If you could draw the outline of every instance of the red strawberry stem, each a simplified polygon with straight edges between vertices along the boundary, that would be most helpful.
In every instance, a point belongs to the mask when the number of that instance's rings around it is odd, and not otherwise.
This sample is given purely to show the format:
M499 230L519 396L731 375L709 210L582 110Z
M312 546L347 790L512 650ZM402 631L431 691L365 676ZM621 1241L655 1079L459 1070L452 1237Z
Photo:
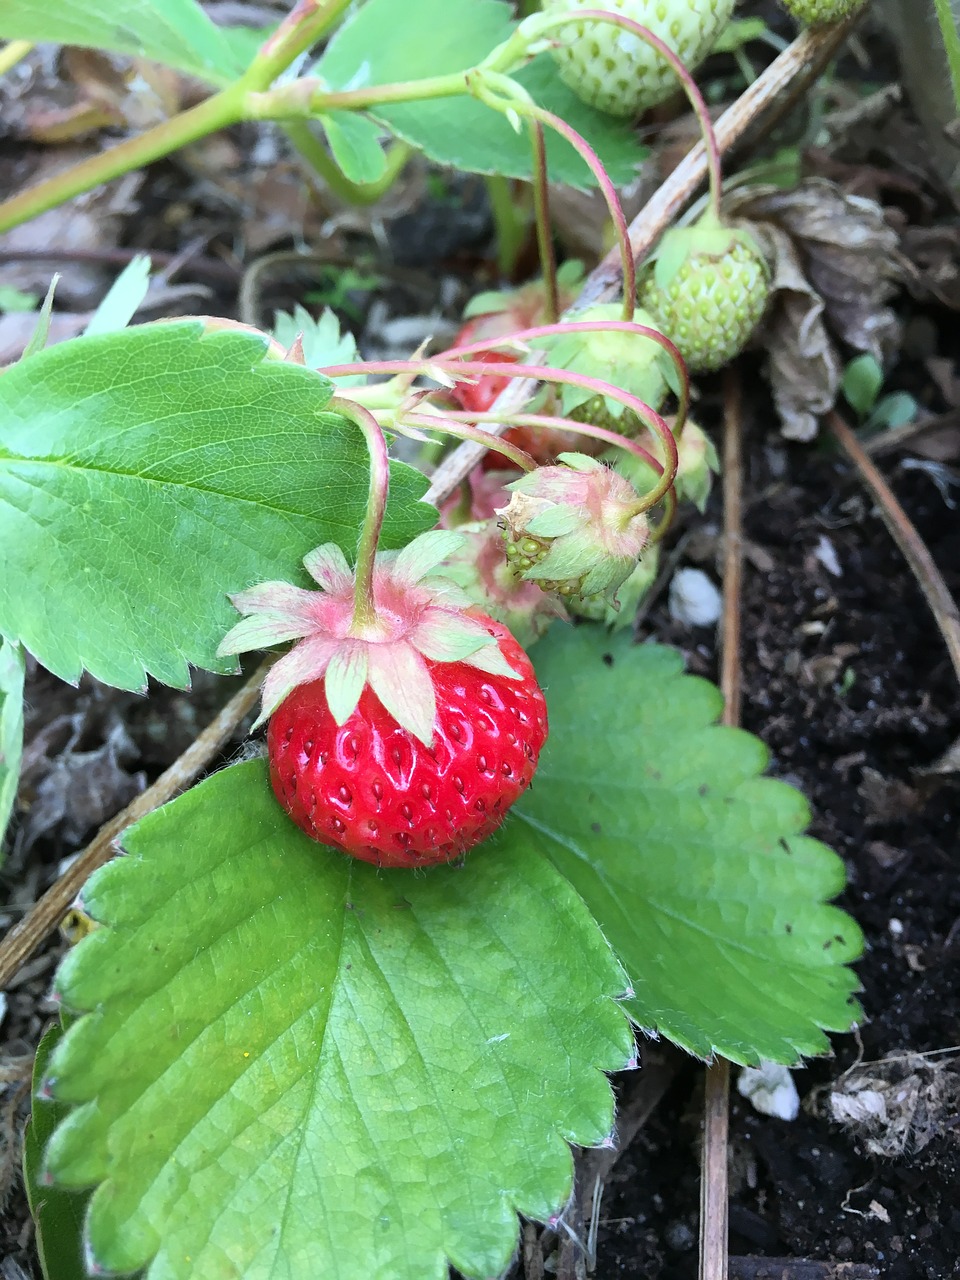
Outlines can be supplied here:
M545 286L545 308L547 319L552 323L557 323L560 313L560 307L556 257L553 242L553 233L550 215L548 174L543 123L533 120L530 124L533 152L533 186L535 221L541 271Z
M531 455L522 449L490 433L475 428L471 424L478 420L513 423L517 420L512 417L506 418L494 414L484 415L444 411L438 415L404 411L402 405L390 426L399 431L406 425L421 427L446 434L459 439L474 441L503 456L524 472L535 470L537 465Z
M432 377L432 370L480 376L488 374L535 379L542 382L566 384L582 388L594 395L609 397L631 409L660 440L664 450L665 466L659 482L641 501L636 514L651 508L664 498L671 489L676 477L679 461L676 438L663 418L647 404L612 384L567 370L553 369L545 366L483 361L476 362L432 358L419 363L418 371ZM331 378L354 375L359 373L380 374L406 373L417 365L411 361L372 361L360 363L329 366L319 371ZM630 447L625 437L619 437L614 442ZM570 424L578 428L583 424Z
M441 360L497 349L515 342L523 342L549 336L562 336L571 332L627 332L648 338L660 345L670 357L679 376L680 387L674 434L679 437L686 419L689 406L690 384L686 364L674 343L657 329L631 321L598 320L594 321L566 321L556 324L536 326L512 332L499 339L488 339L461 345L438 353L436 358Z
M681 84L699 123L706 152L709 178L709 198L711 212L719 219L722 178L720 154L708 109L696 83L680 58L670 46L652 31L635 20L620 14L601 9L579 9L567 13L537 15L530 23L530 29L538 39L549 30L575 22L580 23L589 19L613 24L633 33L650 46L670 65Z
M373 574L376 554L386 509L389 487L389 460L386 441L383 432L372 413L362 406L348 399L334 397L329 401L328 408L355 423L363 433L370 457L370 472L368 500L357 551L355 571L354 608L349 634L360 636L367 634L376 624L377 619L373 591Z
M527 426L536 428L555 429L579 434L618 446L638 456L659 475L663 474L664 468L651 453L637 442L618 433L589 423L583 423L557 415L519 413L505 416L494 413L463 413L458 411L448 414L449 419L459 422L466 418L478 422L505 422L511 426Z
M592 172L605 199L614 227L620 251L623 280L623 312L626 322L632 319L636 298L636 266L630 241L627 221L616 189L594 149L577 131L559 116L535 104L522 86L508 76L484 67L477 71L467 73L467 84L474 97L508 117L519 116L550 126L574 148Z

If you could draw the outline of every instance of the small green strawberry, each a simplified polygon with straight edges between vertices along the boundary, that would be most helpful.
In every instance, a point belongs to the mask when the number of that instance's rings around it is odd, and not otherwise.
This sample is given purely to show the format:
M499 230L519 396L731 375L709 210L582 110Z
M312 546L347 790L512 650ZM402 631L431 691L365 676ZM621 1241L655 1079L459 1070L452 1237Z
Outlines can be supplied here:
M694 226L673 228L663 238L652 263L647 266L638 283L638 300L664 334L676 344L692 373L715 371L738 355L752 335L766 308L770 286L770 270L758 243L748 229L723 226L709 213Z
M592 331L572 330L542 342L547 354L545 362L552 368L568 370L607 382L634 396L657 411L670 393L679 391L674 364L658 342L635 332L611 329ZM643 428L636 414L612 397L584 396L583 388L561 384L559 392L563 414L573 420L604 427L631 437L642 433ZM594 304L566 316L570 322L622 321L621 304ZM636 324L659 328L651 316L637 309L633 318Z
M564 597L613 594L634 570L650 533L647 517L636 509L640 499L635 489L622 475L593 458L577 453L564 453L556 465L537 468L506 487L512 492L510 502L496 513L502 517L508 564L519 579L535 582L542 590L556 592Z
M805 26L816 27L838 22L865 5L866 0L781 0L783 7Z
M613 24L587 20L557 29L553 37L562 44L554 52L562 80L584 101L610 115L630 118L671 96L680 87L673 69L652 47L637 36ZM691 71L705 58L732 15L735 0L603 0L542 0L542 9L548 13L585 9L610 9L645 26L672 48Z

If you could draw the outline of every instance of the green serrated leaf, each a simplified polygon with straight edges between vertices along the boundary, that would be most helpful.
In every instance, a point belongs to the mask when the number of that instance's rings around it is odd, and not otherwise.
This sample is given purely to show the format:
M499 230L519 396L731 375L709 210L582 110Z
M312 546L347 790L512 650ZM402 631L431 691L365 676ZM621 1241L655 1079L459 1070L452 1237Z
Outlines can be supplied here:
M68 1109L41 1095L40 1086L51 1056L63 1035L60 1023L54 1023L45 1032L38 1047L34 1066L32 1088L32 1114L24 1135L23 1150L23 1178L36 1233L37 1250L45 1280L86 1280L88 1274L83 1261L82 1238L83 1221L90 1196L86 1191L69 1191L51 1184L42 1177L43 1152L56 1126L66 1117Z
M24 666L23 653L19 646L0 638L0 842L10 819L17 794L23 739L23 706Z
M517 1239L516 1211L542 1220L560 1208L571 1187L572 1163L566 1140L589 1145L605 1139L614 1115L604 1071L624 1066L634 1047L628 1024L612 998L623 991L624 975L580 900L544 858L505 846L423 875L379 870L313 843L294 828L271 795L260 761L230 767L138 824L124 839L129 854L99 872L84 893L85 908L105 924L65 958L55 987L69 1008L97 1010L73 1025L52 1062L49 1078L59 1101L77 1105L48 1146L47 1166L66 1186L100 1182L87 1217L87 1245L99 1267L123 1272L145 1266L147 1280L190 1278L442 1280L450 1261L467 1276L495 1276L506 1266Z
M4 0L0 10L0 37L40 42L55 39L58 43L110 50L157 61L217 84L227 84L244 69L232 47L195 0L61 0L56 7L55 22L51 26L51 8L47 0Z
M263 360L267 340L236 330L205 334L200 321L138 326L115 334L66 342L11 367L0 380L0 541L12 551L0 585L0 632L23 643L55 675L74 681L84 668L108 684L140 688L147 672L172 685L187 684L189 663L216 671L235 670L234 659L217 658L217 645L237 618L225 596L264 580L281 578L307 585L300 562L310 548L332 540L354 554L367 498L369 460L358 428L324 409L332 383L304 367ZM395 463L384 547L401 546L436 521L434 509L420 502L427 480L410 467Z
M149 288L151 265L149 256L142 254L133 257L114 282L92 316L84 332L87 337L114 332L126 328L145 298Z
M847 1030L858 1016L856 976L846 966L862 949L861 931L848 915L825 902L844 887L843 863L827 846L801 835L810 818L805 800L793 787L759 776L768 761L764 745L749 733L717 725L722 699L713 685L683 673L681 657L673 651L610 637L593 626L549 635L536 649L538 678L549 693L551 731L533 787L514 808L530 829L525 841L516 822L510 829L511 843L547 853L586 902L624 963L636 993L629 1007L639 1023L703 1057L717 1053L751 1065L764 1058L788 1063L829 1048L823 1030Z
M375 182L382 177L386 169L387 161L380 139L383 129L369 118L356 112L335 111L327 113L320 117L333 156L345 177L356 184L367 184Z
M298 303L292 314L281 311L275 312L273 336L282 346L289 349L299 334L302 339L305 366L312 369L361 361L354 335L348 331L341 332L339 321L335 313L327 307L316 320ZM362 374L334 379L335 384L339 387L363 384L367 380Z
M420 79L474 67L514 29L510 6L500 0L367 0L338 31L314 69L334 90ZM397 136L424 152L433 161L466 171L532 179L531 143L525 129L518 134L505 118L472 98L460 96L378 107L370 113ZM515 75L538 103L559 115L589 140L615 183L631 182L644 155L631 128L586 106L560 81L551 57L547 53ZM586 165L568 144L548 131L547 148L550 178L583 188L595 185Z

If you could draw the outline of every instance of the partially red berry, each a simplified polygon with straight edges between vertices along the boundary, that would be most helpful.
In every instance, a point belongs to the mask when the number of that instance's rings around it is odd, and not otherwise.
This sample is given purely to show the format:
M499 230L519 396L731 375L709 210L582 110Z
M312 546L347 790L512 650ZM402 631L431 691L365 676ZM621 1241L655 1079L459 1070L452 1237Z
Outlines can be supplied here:
M512 333L545 323L548 315L547 296L543 281L537 279L517 289L481 294L472 300L465 313L465 322L457 333L453 346L458 347L484 340L506 339ZM508 376L490 374L456 382L450 394L465 412L486 413L509 382ZM560 308L565 309L572 301L574 287L582 274L580 264L572 262L561 268L558 277ZM470 361L516 363L521 355L515 348L492 348L469 355ZM519 440L512 440L523 448L527 446Z
M520 679L508 680L460 663L426 663L438 698L433 740L429 748L395 722L368 686L347 722L338 726L328 708L323 680L295 688L271 719L268 734L271 781L275 794L295 823L314 839L340 848L357 858L386 867L424 866L451 861L493 833L513 803L531 783L547 732L546 705L527 656L505 627L477 613Z

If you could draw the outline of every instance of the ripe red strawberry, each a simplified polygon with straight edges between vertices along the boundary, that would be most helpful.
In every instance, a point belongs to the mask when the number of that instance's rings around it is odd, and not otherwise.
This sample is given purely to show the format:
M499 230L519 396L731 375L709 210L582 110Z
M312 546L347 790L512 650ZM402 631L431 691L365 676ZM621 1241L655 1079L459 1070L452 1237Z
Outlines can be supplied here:
M491 834L532 779L547 732L546 705L529 660L507 629L467 603L456 585L435 568L463 539L454 532L423 534L400 553L378 552L373 582L376 619L358 632L354 620L354 577L340 549L331 543L309 554L303 564L324 590L306 591L284 583L266 583L231 598L245 617L224 640L220 652L233 653L293 638L300 642L273 667L265 682L263 717L270 716L268 743L271 782L278 800L298 826L314 839L381 866L416 867L451 861Z
M336 845L360 859L384 866L421 866L452 860L496 831L510 806L530 784L546 734L546 707L528 658L506 628L477 612L477 617L497 641L501 653L523 678L506 680L461 663L426 663L438 701L431 749L400 727L368 686L353 713L341 727L332 719L322 679L297 687L271 718L268 733L271 783L276 796L297 825L318 841Z

